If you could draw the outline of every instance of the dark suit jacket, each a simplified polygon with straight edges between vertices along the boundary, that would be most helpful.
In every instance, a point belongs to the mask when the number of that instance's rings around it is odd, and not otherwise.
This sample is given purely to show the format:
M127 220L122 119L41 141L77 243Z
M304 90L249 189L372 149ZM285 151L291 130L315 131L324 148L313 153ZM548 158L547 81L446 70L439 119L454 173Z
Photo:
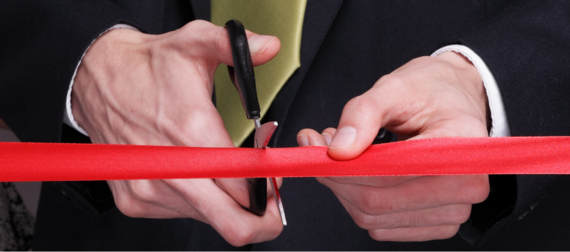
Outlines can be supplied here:
M570 1L533 0L357 1L308 1L303 30L301 53L301 68L297 70L277 97L264 120L277 120L280 124L272 143L274 147L296 146L296 133L303 128L323 129L337 124L344 104L350 99L368 90L377 79L416 57L430 54L443 45L454 43L465 44L479 54L488 65L497 80L505 103L512 134L520 136L570 135L570 70ZM176 29L193 19L193 11L188 1L154 1L112 0L68 1L62 0L40 1L19 1L3 2L0 11L0 65L0 115L22 141L86 141L62 125L65 97L70 79L80 57L88 46L102 31L119 22L130 24L147 33L157 34ZM474 207L471 220L462 226L459 234L448 240L417 243L390 243L373 241L364 230L358 228L330 190L310 178L285 180L282 193L289 224L276 240L236 249L384 250L473 249L477 246L490 249L569 249L570 218L567 214L570 184L566 176L500 176L492 178L492 192L488 201ZM114 206L103 183L93 186L66 184L59 188L53 183L44 183L36 226L35 249L145 250L232 249L210 226L189 219L175 220L136 219L125 217ZM87 202L96 205L96 211L85 211L85 204L71 199L76 191L88 198ZM198 2L198 17L208 17L204 2Z

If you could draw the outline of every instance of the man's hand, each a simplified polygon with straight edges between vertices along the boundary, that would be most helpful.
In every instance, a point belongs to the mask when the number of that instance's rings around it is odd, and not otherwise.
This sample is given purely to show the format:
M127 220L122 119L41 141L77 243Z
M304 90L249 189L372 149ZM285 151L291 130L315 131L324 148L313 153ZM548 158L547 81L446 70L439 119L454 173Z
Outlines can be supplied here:
M329 146L328 153L334 159L347 160L357 157L371 144L382 127L398 135L400 140L442 137L487 137L487 99L481 78L474 66L460 55L448 51L436 57L424 57L412 60L392 73L383 77L366 93L349 101L343 111L338 129L328 128L321 134L309 129L302 130L297 137L299 145L304 146L310 145ZM344 177L316 178L319 182L330 188L336 195L358 226L368 230L373 239L387 241L421 241L450 238L456 234L460 225L468 219L472 204L481 202L487 197L489 190L488 176L475 176L368 177Z
M87 52L78 71L72 94L72 110L77 123L87 131L93 143L164 145L208 147L234 147L221 119L212 102L214 72L220 63L233 65L229 40L225 29L204 21L194 21L176 31L156 36L125 29L115 29L100 37ZM283 230L279 214L272 197L268 198L267 213L262 217L255 216L240 206L249 207L249 199L245 179L197 179L193 180L162 180L108 181L120 212L132 217L157 218L193 218L210 224L231 244L237 246L273 239ZM281 47L277 37L259 35L247 32L254 66L263 64L275 56Z

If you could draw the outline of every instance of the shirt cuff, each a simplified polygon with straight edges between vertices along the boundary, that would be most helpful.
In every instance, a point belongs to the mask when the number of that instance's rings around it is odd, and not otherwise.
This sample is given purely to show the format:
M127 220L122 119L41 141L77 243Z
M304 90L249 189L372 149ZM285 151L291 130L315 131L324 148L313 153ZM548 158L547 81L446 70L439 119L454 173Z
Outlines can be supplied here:
M71 97L72 89L77 72L80 65L85 54L89 49L92 44L97 40L95 38L87 48L81 57L78 63L71 80L67 94L66 103L66 108L63 120L64 123L78 131L88 137L88 135L84 129L78 125L74 118L71 107ZM121 28L131 29L136 31L140 31L139 30L129 25L123 24L117 24L108 29L101 33L98 37L102 36L102 35L111 30Z
M491 115L491 128L489 134L490 137L502 137L511 136L509 124L507 118L505 109L501 94L496 81L494 77L485 63L474 51L467 47L462 45L450 45L442 48L433 53L431 56L434 57L444 52L448 52L452 51L461 54L465 57L470 60L472 64L476 67L482 79L486 92Z

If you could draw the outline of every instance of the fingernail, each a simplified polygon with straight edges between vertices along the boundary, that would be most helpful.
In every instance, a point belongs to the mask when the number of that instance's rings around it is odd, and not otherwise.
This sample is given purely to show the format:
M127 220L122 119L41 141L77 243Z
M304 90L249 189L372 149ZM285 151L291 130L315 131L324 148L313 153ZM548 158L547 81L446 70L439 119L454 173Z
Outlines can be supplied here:
M262 53L266 49L269 44L271 44L276 37L274 36L259 35L255 35L251 37L248 40L251 55L252 54L257 54Z
M304 146L309 146L309 141L307 135L303 134L301 134L297 136L297 139L299 146L303 147Z
M350 126L346 126L336 131L335 135L331 142L329 146L329 148L333 149L338 148L345 148L350 147L355 143L356 137L357 132L355 128Z
M330 146L330 144L332 140L332 136L328 133L323 133L322 135L325 140L328 146L329 144Z

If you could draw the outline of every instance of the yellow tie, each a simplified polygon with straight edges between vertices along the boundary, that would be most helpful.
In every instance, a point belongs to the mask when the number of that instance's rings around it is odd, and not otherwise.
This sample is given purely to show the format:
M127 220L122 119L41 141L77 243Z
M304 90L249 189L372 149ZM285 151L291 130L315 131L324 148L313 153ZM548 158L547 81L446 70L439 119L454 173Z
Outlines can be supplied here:
M263 117L279 91L296 69L300 68L300 49L302 28L306 4L306 0L211 0L211 19L214 24L222 26L230 19L240 20L249 31L264 35L272 35L278 37L281 42L281 49L278 55L268 63L255 68L255 76L259 101L261 110L261 117ZM215 73L215 87L217 108L231 137L234 144L239 147L254 129L253 121L247 119L237 91L231 82L226 65L222 64Z

